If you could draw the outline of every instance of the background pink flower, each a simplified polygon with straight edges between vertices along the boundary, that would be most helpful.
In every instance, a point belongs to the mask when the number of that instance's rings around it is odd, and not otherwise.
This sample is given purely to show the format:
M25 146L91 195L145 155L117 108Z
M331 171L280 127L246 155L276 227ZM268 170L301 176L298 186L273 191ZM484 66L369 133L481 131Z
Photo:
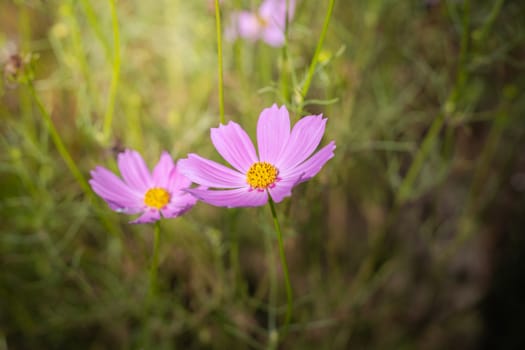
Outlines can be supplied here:
M226 37L233 40L238 37L246 39L250 41L262 40L271 46L278 47L284 45L285 39L286 13L288 13L288 20L292 20L295 10L295 0L266 0L262 3L257 12L243 11L237 12L232 15L231 23L226 29ZM286 7L288 1L288 12Z
M106 201L112 210L129 214L143 213L140 217L130 223L145 223L157 221L162 217L167 218L180 216L190 209L196 202L196 198L183 191L191 185L191 181L179 172L168 152L163 152L152 173L150 173L143 159L137 151L127 150L118 155L118 166L123 180L104 167L98 166L90 173L92 177L89 182L94 192Z
M216 190L190 189L188 191L209 204L228 207L259 206L267 204L269 194L276 203L291 195L294 186L311 178L317 174L328 160L334 156L335 142L332 141L312 156L324 135L326 120L322 115L312 115L301 118L290 131L290 118L286 107L274 105L261 112L257 127L258 157L251 140L239 124L231 121L227 124L211 129L211 138L215 147L222 157L235 168L232 169L194 154L189 154L188 158L179 160L179 170L194 182Z

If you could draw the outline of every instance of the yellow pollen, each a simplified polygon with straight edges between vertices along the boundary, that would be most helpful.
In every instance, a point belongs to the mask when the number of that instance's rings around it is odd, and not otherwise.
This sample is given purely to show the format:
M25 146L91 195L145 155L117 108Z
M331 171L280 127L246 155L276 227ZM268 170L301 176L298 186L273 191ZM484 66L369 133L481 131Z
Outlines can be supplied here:
M271 164L267 162L255 162L249 169L246 176L246 180L249 185L254 189L264 190L272 185L277 179L278 171L276 167Z
M146 193L144 198L144 202L147 206L155 208L159 210L166 206L170 200L170 193L162 188L150 188Z
M261 27L266 28L269 24L269 23L266 18L263 17L257 14L256 16L258 23Z

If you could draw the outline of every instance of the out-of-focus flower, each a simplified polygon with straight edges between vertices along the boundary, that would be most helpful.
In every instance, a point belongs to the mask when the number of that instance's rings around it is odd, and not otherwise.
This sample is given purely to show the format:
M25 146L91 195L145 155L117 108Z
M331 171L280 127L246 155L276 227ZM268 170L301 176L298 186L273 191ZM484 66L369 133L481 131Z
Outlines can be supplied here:
M0 65L2 70L4 82L8 88L12 88L16 87L23 77L25 72L27 73L25 69L27 65L31 60L33 58L31 54L22 55L18 49L17 45L12 41L8 41L6 45L0 49Z
M242 11L233 13L231 19L231 23L226 29L226 37L232 40L240 37L251 41L262 40L271 46L278 47L284 45L285 41L286 16L288 15L288 22L293 18L295 10L295 0L265 0L256 12Z
M98 166L91 172L91 178L89 182L94 192L106 201L112 210L128 214L143 214L138 218L130 223L149 223L165 218L178 217L193 207L197 201L195 197L184 191L191 185L191 181L179 172L171 157L167 152L163 152L158 163L151 174L143 159L137 151L127 150L118 155L118 166L123 180L104 167Z
M335 142L333 141L312 155L323 137L327 120L320 115L312 115L304 117L298 121L290 132L290 120L288 110L284 106L280 108L275 105L262 111L258 120L257 131L258 157L251 140L239 124L231 121L227 124L211 129L211 138L214 145L223 158L236 169L232 169L194 154L189 154L188 158L179 160L179 168L191 181L213 189L196 188L186 190L198 198L212 205L228 207L251 207L264 205L268 200L268 194L276 203L291 195L294 186L311 178L317 174L328 160L334 156Z

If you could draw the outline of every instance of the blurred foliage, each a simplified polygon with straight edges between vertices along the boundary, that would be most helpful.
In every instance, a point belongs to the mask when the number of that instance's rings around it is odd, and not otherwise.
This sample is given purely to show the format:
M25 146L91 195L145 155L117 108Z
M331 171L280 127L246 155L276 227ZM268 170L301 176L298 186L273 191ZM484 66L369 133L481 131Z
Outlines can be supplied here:
M241 123L253 137L258 113L275 102L289 105L295 120L306 114L321 113L328 117L326 140L337 140L336 155L315 179L296 188L293 196L279 205L294 290L294 314L289 336L281 340L283 349L422 349L523 348L523 273L525 186L525 64L525 5L524 1L412 0L337 1L310 91L303 100L299 93L320 34L327 1L300 0L289 29L287 62L279 49L239 41L224 43L226 117ZM113 24L111 1L69 0L9 0L0 2L0 60L4 71L0 94L0 218L0 349L226 349L265 348L271 336L268 323L283 319L286 301L269 209L223 209L200 204L182 218L162 222L159 280L162 286L152 308L144 305L153 226L127 224L128 218L110 211L101 200L84 191L71 169L76 167L85 178L97 163L116 170L115 155L123 148L137 148L153 166L161 150L168 150L177 159L192 151L219 160L209 141L209 128L218 125L217 75L215 22L212 1L117 1L118 33ZM67 164L50 133L47 113L75 164ZM224 23L235 8L255 6L255 1L223 1ZM111 133L104 134L104 119L112 115ZM282 88L283 77L290 81L291 91Z

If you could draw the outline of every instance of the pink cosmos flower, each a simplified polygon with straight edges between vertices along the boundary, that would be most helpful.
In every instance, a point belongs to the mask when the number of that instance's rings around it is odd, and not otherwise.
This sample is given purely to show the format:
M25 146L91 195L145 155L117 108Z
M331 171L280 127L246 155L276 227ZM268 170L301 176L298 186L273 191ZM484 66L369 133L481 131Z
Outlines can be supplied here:
M275 104L270 108L264 109L260 115L257 126L258 157L254 146L247 134L237 123L231 121L227 124L211 129L211 138L215 147L222 157L235 168L232 169L194 154L189 154L188 158L179 160L179 170L194 182L213 189L204 189L196 188L185 190L205 202L216 206L235 207L250 207L261 206L267 203L269 194L276 203L291 195L294 186L311 178L317 174L328 160L334 156L335 142L333 141L312 155L322 139L325 130L326 120L320 115L312 115L301 118L290 131L290 120L288 110L283 105L280 109Z
M184 191L191 185L191 181L179 172L168 152L163 152L159 161L151 174L143 159L138 152L131 150L126 150L118 155L118 166L123 180L104 167L98 166L91 172L91 178L89 182L94 192L106 201L112 210L129 214L135 214L142 213L141 217L129 223L149 223L165 218L177 217L183 214L196 204L196 198Z
M241 11L233 14L230 26L226 30L225 36L232 40L238 37L244 38L250 41L262 40L271 46L278 47L284 45L285 41L286 14L288 13L288 20L292 20L295 9L295 0L265 0L261 5L257 12ZM288 12L286 7L288 2Z

